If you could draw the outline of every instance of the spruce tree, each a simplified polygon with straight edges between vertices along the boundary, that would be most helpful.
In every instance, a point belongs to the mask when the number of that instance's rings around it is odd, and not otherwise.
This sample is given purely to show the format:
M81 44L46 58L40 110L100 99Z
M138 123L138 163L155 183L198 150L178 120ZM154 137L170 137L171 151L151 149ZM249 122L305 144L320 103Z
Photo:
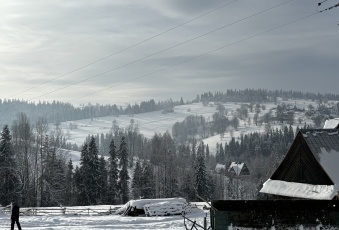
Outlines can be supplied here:
M108 194L108 202L112 204L116 204L116 201L118 193L118 174L119 172L117 162L118 162L116 148L113 138L110 143L109 150L109 161L108 180L108 187L109 185Z
M103 156L100 157L99 166L99 174L98 178L99 194L98 192L99 198L100 198L99 203L104 204L106 204L108 200L108 177L107 179L108 173L106 167L106 162Z
M50 163L51 172L50 179L48 186L50 195L50 201L49 205L52 206L63 204L64 204L66 183L66 171L65 166L66 164L59 154L58 156L57 153L53 151L52 154L52 160Z
M77 166L76 165L74 172L74 177L73 182L74 180L74 189L75 203L79 205L81 205L86 202L83 201L83 200L85 196L84 193L83 177L82 177L80 168Z
M209 146L207 143L206 148L206 159L207 167L210 168L210 157Z
M51 153L49 137L48 135L45 135L42 145L41 150L41 158L42 164L41 162L42 169L41 167L40 184L40 196L41 194L40 201L40 205L42 206L46 206L48 202L49 198L49 196L47 193L48 184L47 184L49 180L49 176L51 176L51 169L49 163L51 160Z
M88 177L89 182L87 185L87 192L89 200L91 205L94 205L98 203L99 193L99 182L98 184L99 178L99 164L98 151L96 143L96 138L92 135L88 146L89 163L88 167L89 171L88 173L89 179Z
M141 196L144 198L155 198L155 186L154 173L152 167L152 165L148 162L144 162L142 170L142 187Z
M0 197L0 204L6 205L10 203L12 199L17 199L18 193L17 195L16 190L19 184L17 169L16 164L14 157L14 153L11 141L12 138L9 129L7 125L5 125L1 133L0 140Z
M128 151L127 144L125 141L125 137L122 137L121 140L119 148L118 153L120 159L119 166L121 169L119 173L119 181L118 183L120 191L121 199L122 203L126 203L129 199L129 180L130 178L128 174Z
M198 195L207 200L209 198L209 194L208 181L205 163L204 157L200 154L197 157L196 161L195 170L195 188Z
M75 174L79 177L75 178L77 179L78 193L78 199L79 205L87 205L91 204L91 201L89 187L91 182L90 167L90 159L88 149L88 144L86 143L85 142L81 151L80 162L79 174Z
M196 198L195 194L196 194L193 175L195 174L193 173L189 173L185 175L181 184L180 188L182 196L188 200L186 201L192 201L196 200Z
M66 178L65 198L65 205L73 205L75 204L74 195L74 181L73 164L71 159L70 159L67 165Z
M142 168L140 162L141 161L137 161L135 167L133 175L132 183L131 185L133 197L135 199L139 199L141 196L141 191L143 183L142 172Z

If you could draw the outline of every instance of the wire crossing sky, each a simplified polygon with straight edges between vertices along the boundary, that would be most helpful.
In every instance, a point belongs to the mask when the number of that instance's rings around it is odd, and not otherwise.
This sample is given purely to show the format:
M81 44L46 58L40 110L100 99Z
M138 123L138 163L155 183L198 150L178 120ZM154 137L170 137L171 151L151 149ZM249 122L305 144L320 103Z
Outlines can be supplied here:
M322 4L320 9L317 1L284 1L280 0L236 1L170 0L116 1L101 0L95 2L87 0L77 2L62 0L54 2L40 0L24 1L14 0L10 2L3 2L0 11L0 81L2 88L0 92L0 99L14 98L37 101L50 101L57 100L79 104L96 103L104 104L109 103L121 104L139 102L150 99L161 100L170 98L177 99L194 99L197 94L207 91L223 91L229 88L233 89L256 88L281 89L327 93L337 93L338 73L338 39L339 31L337 23L338 8L325 11L314 16L250 39L240 45L234 45L189 62L185 61L218 48L241 40L317 12L328 7L334 6L339 2L329 0ZM273 9L245 20L245 18L269 8ZM226 29L217 29L237 21ZM127 63L134 63L123 68L117 68Z
M122 68L129 66L140 61L142 61L159 54L188 43L205 36L215 32L226 28L235 24L266 12L275 8L279 7L292 1L293 0L290 0L278 5L268 8L256 13L249 16L222 26L207 32L198 36L184 41L156 52L149 55L136 60L134 60L121 66L116 67L112 69L97 74L88 78L83 79L77 82L72 83L50 92L44 94L37 97L31 98L28 100L33 100L50 94L67 88L89 80L95 78L99 77L103 75L119 69ZM131 82L131 79L130 81L127 82Z
M237 1L239 0L235 0L231 2L229 2L209 11L191 19L171 28L164 31L134 44L120 50L112 54L110 54L99 59L91 62L68 72L54 78L48 80L42 83L25 90L11 96L9 97L14 97L19 95L20 94L28 91L60 78L68 75L77 71L85 68L116 55L139 45L149 41L157 37L167 33L180 27L191 22L207 15L215 11L219 10L228 5Z

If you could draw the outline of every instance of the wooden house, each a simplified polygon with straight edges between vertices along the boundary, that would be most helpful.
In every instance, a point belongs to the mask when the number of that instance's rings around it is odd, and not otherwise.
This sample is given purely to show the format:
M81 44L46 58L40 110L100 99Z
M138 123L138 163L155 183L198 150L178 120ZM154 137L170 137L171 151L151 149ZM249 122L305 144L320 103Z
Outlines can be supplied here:
M339 190L339 136L338 129L305 129L299 131L285 157L271 177L264 184L260 192L277 196L308 199L330 200L336 198Z
M232 162L229 167L227 171L228 176L235 177L246 176L250 175L250 173L248 168L245 163L237 162Z

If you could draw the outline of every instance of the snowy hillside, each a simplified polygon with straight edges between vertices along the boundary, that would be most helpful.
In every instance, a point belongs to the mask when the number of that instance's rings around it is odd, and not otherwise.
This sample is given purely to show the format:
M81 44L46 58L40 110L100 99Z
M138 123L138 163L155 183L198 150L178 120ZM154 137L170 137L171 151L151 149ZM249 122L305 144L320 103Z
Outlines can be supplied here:
M217 104L210 102L207 107L201 103L197 103L185 105L177 106L173 108L174 112L164 114L160 111L138 114L131 116L124 115L122 116L110 116L64 122L60 125L63 131L67 142L74 143L81 147L88 135L106 134L111 131L113 121L115 120L117 125L121 128L126 128L130 123L132 118L138 126L140 132L146 137L150 138L156 133L172 132L172 127L174 123L183 121L187 116L192 115L204 116L208 122L208 120L212 120L212 116L217 110ZM252 121L249 125L248 120L240 120L239 126L235 131L233 128L229 128L223 136L217 135L203 139L204 143L209 145L211 154L215 154L216 143L224 143L229 141L233 137L238 138L241 134L245 134L253 132L265 132L265 125L258 125L253 124L253 118L255 114L254 109L253 112L249 112L248 116ZM315 108L318 106L318 102L309 100L291 100L287 101L279 100L278 105L283 103L291 107L295 106L300 109L307 109L310 104ZM294 130L298 125L302 126L305 124L313 124L312 120L306 118L304 112L296 112L293 126ZM230 120L241 106L241 103L225 103L224 106L227 112L227 116ZM261 116L268 112L271 108L274 114L274 110L278 106L273 103L263 103L259 105L266 107L260 110L259 116ZM79 161L79 153L75 151L69 151L70 156L74 162ZM277 123L272 123L270 128L281 128L281 124ZM72 124L76 126L76 128L69 129Z

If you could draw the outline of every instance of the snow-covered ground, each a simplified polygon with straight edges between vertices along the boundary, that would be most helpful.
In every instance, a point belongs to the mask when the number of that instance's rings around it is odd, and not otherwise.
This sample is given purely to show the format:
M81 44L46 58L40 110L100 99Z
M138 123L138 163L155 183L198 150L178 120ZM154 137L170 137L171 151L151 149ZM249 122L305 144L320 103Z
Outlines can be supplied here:
M156 133L164 133L167 131L171 132L173 124L178 121L180 122L190 115L201 115L207 118L212 116L216 111L216 106L204 106L200 103L173 107L175 112L164 114L160 111L137 114L131 116L125 115L117 116L108 116L91 119L87 119L64 122L60 124L66 138L66 142L75 143L80 146L84 143L85 139L88 135L94 135L103 133L107 133L111 131L113 121L115 120L117 125L121 128L125 128L130 125L131 119L133 119L138 126L139 130L145 137L150 138ZM70 123L77 123L77 129L69 129Z
M167 131L171 133L174 123L183 121L187 116L192 115L204 116L208 120L212 120L212 115L216 112L217 105L211 102L206 107L201 103L188 104L174 107L174 112L165 114L160 111L138 114L132 116L124 115L116 117L114 116L108 116L91 119L87 119L65 122L61 123L62 130L67 139L66 141L81 146L88 135L105 134L111 131L113 121L115 120L117 125L121 128L126 128L130 123L132 118L138 126L139 130L145 137L152 138L155 133L163 133ZM216 143L223 144L230 141L232 137L238 138L242 134L246 134L254 132L265 132L265 124L256 126L253 122L253 118L255 113L253 108L253 112L249 112L249 118L251 119L251 123L249 125L248 120L240 120L239 126L235 131L233 128L229 128L223 136L217 135L203 139L204 143L209 145L210 153L215 155L216 149ZM278 105L283 103L292 107L297 106L297 108L307 110L309 105L312 105L315 109L318 105L318 102L309 100L289 100L287 101L279 100ZM306 118L303 112L295 112L295 122L293 126L294 130L298 125L302 126L305 124L313 124L312 120ZM231 102L223 104L227 112L228 119L232 119L233 115L237 109L241 107L241 103L235 103ZM261 103L265 106L265 110L261 110L259 115L261 116L269 112L269 110L278 107L273 103ZM69 156L76 165L81 153L74 151L69 151ZM277 123L270 124L271 128L281 128L281 124ZM70 129L70 123L76 124L78 128ZM301 124L299 124L299 116L301 119Z
M111 229L120 229L124 230L135 229L149 230L162 229L185 229L184 224L184 220L181 215L161 217L129 217L117 215L99 215L95 214L73 215L74 214L58 215L52 215L20 216L20 222L23 229L46 230L61 229L66 230L70 229L71 230L98 229L102 230ZM187 217L201 225L203 225L204 217L208 215L207 219L209 220L209 213L198 208L196 211L186 215ZM0 211L0 229L10 229L10 214L5 214ZM100 208L100 206L95 206L95 208Z

